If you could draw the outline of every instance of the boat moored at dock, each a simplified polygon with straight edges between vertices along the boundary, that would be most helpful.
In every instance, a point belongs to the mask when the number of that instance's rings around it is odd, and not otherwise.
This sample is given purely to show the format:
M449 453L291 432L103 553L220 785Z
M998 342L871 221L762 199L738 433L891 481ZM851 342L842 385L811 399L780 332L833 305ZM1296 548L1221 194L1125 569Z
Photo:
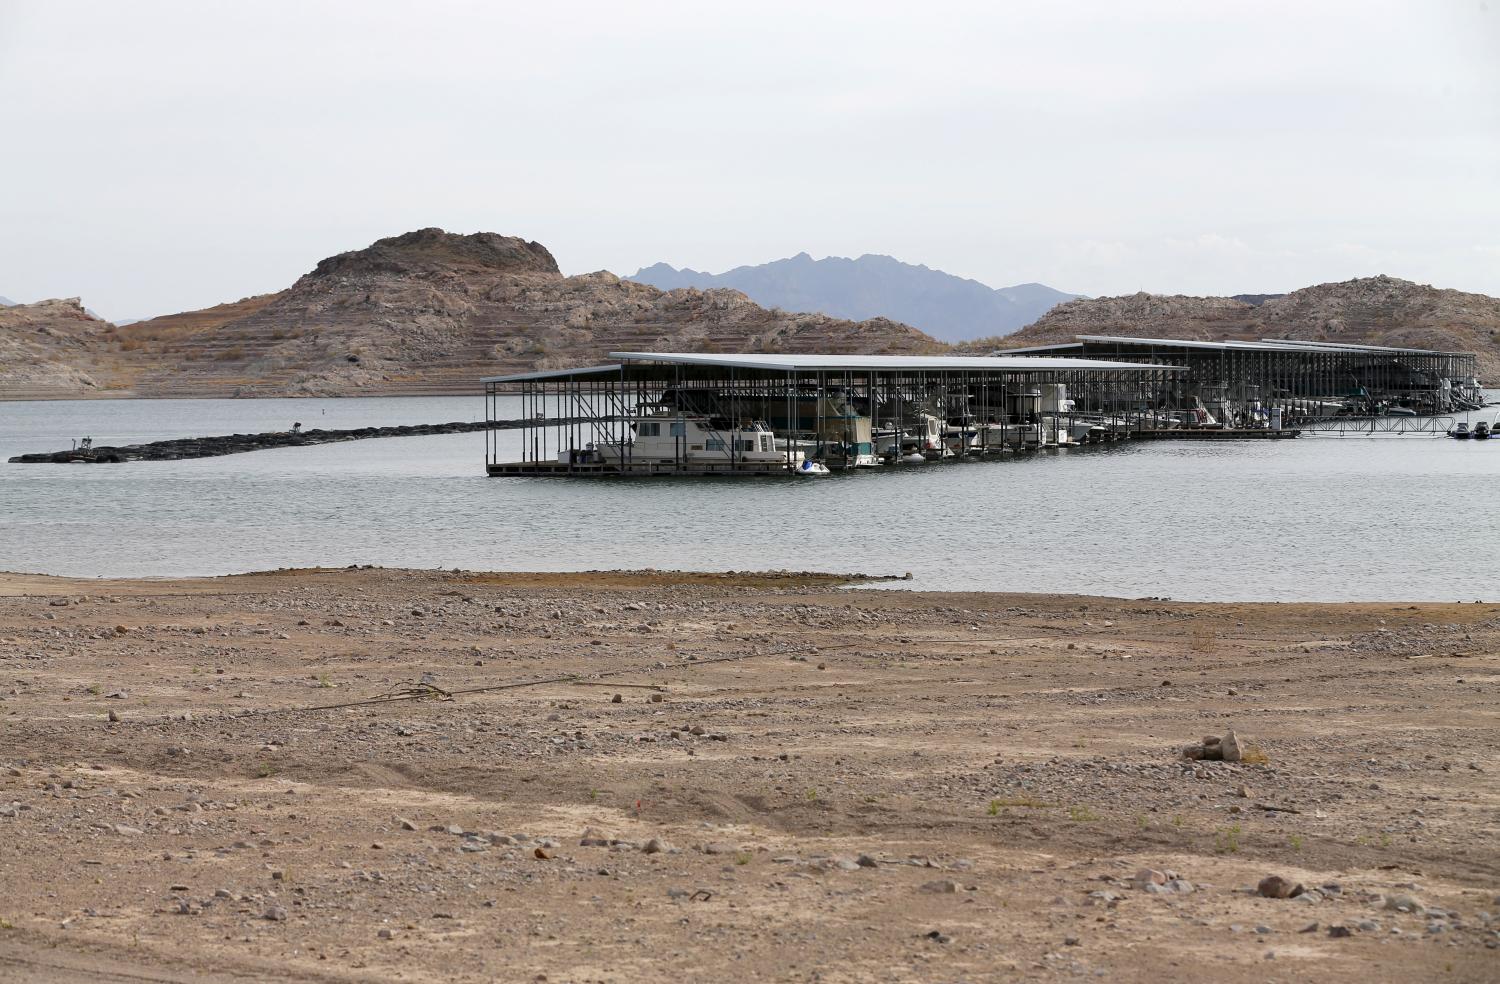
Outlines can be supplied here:
M534 422L515 439L496 433L487 440L487 472L492 475L800 475L969 457L999 456L1126 435L1130 428L1108 426L1105 422L1139 416L1132 408L1154 406L1180 368L1065 358L937 356L769 355L620 352L614 364L485 379L487 395L519 394L523 418Z
M1473 432L1431 412L1436 408L1466 407L1481 399L1472 354L1296 342L1214 343L1085 336L1076 344L983 356L899 356L614 352L610 364L484 379L492 417L500 395L519 395L526 426L519 435L488 431L486 467L490 475L802 475L959 459L988 458L1127 439L1192 440L1291 439L1303 434L1444 433L1467 440Z

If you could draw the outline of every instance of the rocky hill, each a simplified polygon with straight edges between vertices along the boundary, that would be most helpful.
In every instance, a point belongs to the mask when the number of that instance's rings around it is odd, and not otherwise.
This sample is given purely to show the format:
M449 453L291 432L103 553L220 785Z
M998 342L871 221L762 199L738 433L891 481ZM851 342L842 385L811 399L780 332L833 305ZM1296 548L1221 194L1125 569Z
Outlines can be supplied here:
M92 387L78 386L78 395L107 388L114 394L146 396L358 395L476 392L481 375L594 364L610 350L909 353L941 351L945 346L913 328L881 318L860 322L762 309L736 290L666 290L622 280L607 271L565 278L542 244L486 233L464 236L428 229L378 241L370 247L325 259L286 290L197 311L100 329L93 352L70 351L62 364L84 366L97 377Z
M0 306L0 395L12 399L42 399L87 395L99 390L101 384L89 370L97 364L96 353L105 346L104 335L112 326L84 310L79 298Z
M1254 304L1230 297L1136 296L1070 300L1014 335L951 347L905 324L877 318L858 322L764 308L729 288L663 290L600 272L565 278L541 244L487 233L463 236L427 229L378 241L370 247L325 259L285 291L122 326L102 322L72 298L0 308L0 399L147 396L391 395L421 393L475 393L482 375L595 364L613 350L873 353L877 354L982 353L998 348L1063 341L1088 333L1209 339L1279 337L1479 351L1483 378L1500 381L1500 299L1379 277L1311 287L1282 296L1253 295Z
M1500 382L1500 298L1433 287L1384 276L1313 286L1283 295L1251 295L1259 304L1228 297L1165 296L1148 294L1075 300L1059 306L1018 333L965 346L968 351L1068 342L1081 333L1208 340L1278 338L1478 352L1482 379Z
M805 252L788 258L713 274L661 263L641 269L629 279L667 289L727 287L741 291L759 304L791 310L823 312L836 317L860 319L885 316L910 324L944 341L957 342L982 336L1003 335L1030 323L1055 306L1076 296L1034 282L996 289L979 282L881 255L867 254L854 259L830 256L817 261Z

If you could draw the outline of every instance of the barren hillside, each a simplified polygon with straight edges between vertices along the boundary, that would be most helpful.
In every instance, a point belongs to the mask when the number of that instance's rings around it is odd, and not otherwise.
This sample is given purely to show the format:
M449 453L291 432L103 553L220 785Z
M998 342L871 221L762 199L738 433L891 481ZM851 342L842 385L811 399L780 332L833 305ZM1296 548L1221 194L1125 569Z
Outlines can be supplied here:
M13 399L56 398L90 394L99 388L99 381L88 371L94 363L94 353L106 345L103 334L114 327L85 311L78 297L0 307L0 396Z
M1021 332L965 347L973 351L1071 341L1079 333L1206 340L1280 338L1479 352L1481 377L1493 381L1500 378L1500 299L1485 295L1440 289L1390 277L1380 276L1309 287L1254 305L1228 297L1163 296L1140 293L1129 296L1074 300L1060 305Z
M858 322L764 310L733 289L664 291L603 272L564 278L548 250L538 243L486 233L463 236L427 229L378 241L370 247L325 259L289 288L278 293L121 327L107 326L90 352L73 351L62 363L87 365L119 393L142 396L367 395L474 392L480 375L597 363L609 350L932 352L945 346L913 328L883 319ZM64 395L86 395L91 390L80 384Z
M473 393L482 375L593 364L612 350L981 354L999 348L1067 341L1088 333L1212 340L1277 337L1477 351L1483 378L1500 380L1500 299L1379 277L1315 286L1253 304L1235 298L1146 295L1070 300L1016 334L950 347L909 326L879 318L860 322L763 308L729 288L663 290L602 272L564 278L548 250L538 243L487 233L463 236L425 228L326 259L284 291L117 327L88 314L76 298L0 309L0 399L130 396L384 395L422 393Z

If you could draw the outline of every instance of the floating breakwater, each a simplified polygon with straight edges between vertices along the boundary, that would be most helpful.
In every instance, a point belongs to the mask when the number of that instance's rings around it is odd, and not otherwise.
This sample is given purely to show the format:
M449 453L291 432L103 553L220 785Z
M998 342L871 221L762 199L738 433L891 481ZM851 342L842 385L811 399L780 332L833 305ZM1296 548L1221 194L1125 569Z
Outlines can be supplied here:
M12 464L117 463L137 461L161 461L213 457L275 448L296 447L379 438L443 435L483 431L489 429L514 429L536 422L517 419L361 428L341 430L314 429L178 439L123 446L102 446L17 455L8 459ZM566 424L573 421L562 419L547 422L551 424Z

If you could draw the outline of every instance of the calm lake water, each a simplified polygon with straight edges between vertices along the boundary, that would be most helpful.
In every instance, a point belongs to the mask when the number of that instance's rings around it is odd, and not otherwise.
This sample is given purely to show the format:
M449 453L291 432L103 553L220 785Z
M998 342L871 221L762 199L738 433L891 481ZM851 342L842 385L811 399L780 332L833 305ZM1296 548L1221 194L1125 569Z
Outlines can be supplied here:
M206 575L295 566L353 564L503 570L669 569L740 570L779 568L915 574L905 588L1048 591L1211 600L1500 600L1500 441L1462 442L1437 438L1308 438L1285 442L1200 443L1150 442L1044 453L1018 460L931 465L815 480L662 479L626 481L486 478L483 435L477 433L282 449L212 459L103 466L0 465L0 569L80 576ZM0 403L0 461L14 453L60 450L87 433L98 445L304 427L345 427L483 419L483 400L476 398L411 398Z

